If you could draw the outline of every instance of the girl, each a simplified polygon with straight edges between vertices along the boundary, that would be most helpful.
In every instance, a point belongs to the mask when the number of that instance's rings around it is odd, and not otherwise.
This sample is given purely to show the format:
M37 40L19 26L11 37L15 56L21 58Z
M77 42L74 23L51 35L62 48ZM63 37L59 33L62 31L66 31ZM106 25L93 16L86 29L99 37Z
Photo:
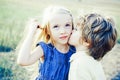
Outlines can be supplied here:
M25 66L30 65L34 63L41 58L42 58L42 62L40 62L39 69L39 74L36 80L68 80L68 73L70 64L69 62L70 56L74 53L75 49L74 47L68 45L68 40L72 31L73 25L73 19L71 14L70 11L62 7L52 6L53 7L48 7L45 11L43 18L43 23L40 27L40 24L39 26L36 20L29 21L31 22L26 26L29 26L29 32L26 38L23 43L19 52L18 59L18 64ZM40 30L41 28L41 33L39 36L38 40L42 40L40 39L44 40L40 42L39 41L35 49L32 52L31 50L33 39L35 33L38 28L37 28L38 26Z
M78 23L77 21L77 26L73 31L69 41L70 44L75 46L77 52L71 56L70 61L71 62L70 67L69 76L69 80L106 80L104 72L101 64L100 61L106 53L112 49L116 42L117 33L114 25L112 20L110 19L106 19L101 16L102 15L96 14L89 14L84 17L79 19Z

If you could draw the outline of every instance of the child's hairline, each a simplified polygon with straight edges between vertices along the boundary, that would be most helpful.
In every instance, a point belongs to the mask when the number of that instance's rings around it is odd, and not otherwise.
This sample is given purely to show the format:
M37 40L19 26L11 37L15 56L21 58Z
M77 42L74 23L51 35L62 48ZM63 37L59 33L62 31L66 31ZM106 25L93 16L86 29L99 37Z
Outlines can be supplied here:
M56 6L52 5L48 7L44 10L43 15L42 25L46 25L46 23L48 23L48 22L50 19L49 20L50 16L57 14L66 14L70 15L70 16L73 22L73 17L71 11L63 6Z

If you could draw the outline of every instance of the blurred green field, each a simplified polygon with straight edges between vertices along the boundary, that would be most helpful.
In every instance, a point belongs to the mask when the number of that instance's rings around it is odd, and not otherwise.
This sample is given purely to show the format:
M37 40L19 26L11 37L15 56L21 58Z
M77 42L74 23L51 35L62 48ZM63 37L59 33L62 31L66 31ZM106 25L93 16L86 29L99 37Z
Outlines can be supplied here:
M120 27L120 22L119 24L120 18L120 8L119 10L120 1L115 0L107 2L95 2L94 0L88 1L90 0L76 0L72 1L66 0L61 1L57 0L29 0L0 0L0 45L2 50L6 50L7 47L9 52L9 49L15 49L23 34L23 30L25 26L25 22L29 19L27 18L32 18L38 16L42 16L42 13L43 9L49 5L53 4L54 5L61 5L65 6L71 10L75 18L77 17L78 13L80 14L86 12L84 13L95 12L102 13L103 15L112 16L115 20L116 26L118 30L119 34L118 39L120 42L120 31L119 33Z
M16 55L14 52L23 35L23 33L25 26L26 21L30 18L32 18L38 16L42 16L42 12L44 9L45 8L50 5L61 5L66 7L71 10L72 13L74 18L81 14L93 12L97 12L106 16L110 16L114 18L118 32L118 41L120 44L120 31L119 33L120 27L120 0L98 0L100 1L92 0L0 0L0 67L3 71L2 67L3 68L12 70L12 76L8 79L2 79L5 80L18 80L18 79L19 78L19 80L24 80L28 80L28 78L25 78L24 79L20 76L22 75L25 77L25 74L21 74L22 73L27 71L25 69L23 72L23 69L17 65L15 61L16 59ZM4 51L7 52L12 51L11 54L3 53ZM0 78L1 76L1 69L0 71ZM10 59L13 58L13 60ZM5 75L7 75L6 72ZM27 75L26 75L27 77L29 76ZM17 78L14 77L19 77ZM16 67L13 67L14 66ZM18 69L15 69L16 68ZM15 74L17 75L14 75Z

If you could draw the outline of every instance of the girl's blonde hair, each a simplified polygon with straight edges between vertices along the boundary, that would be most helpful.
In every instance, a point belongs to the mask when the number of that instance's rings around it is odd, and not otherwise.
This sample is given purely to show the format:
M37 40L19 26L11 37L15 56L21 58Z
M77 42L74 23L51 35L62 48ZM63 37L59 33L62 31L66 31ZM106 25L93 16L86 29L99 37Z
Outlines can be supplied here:
M67 14L71 16L72 22L72 28L73 26L73 18L71 12L67 9L61 6L51 6L47 8L46 8L43 14L43 19L42 23L40 27L41 31L41 34L40 32L37 39L37 43L38 42L41 40L47 43L50 42L54 43L51 37L50 28L50 23L49 22L52 16L56 14Z

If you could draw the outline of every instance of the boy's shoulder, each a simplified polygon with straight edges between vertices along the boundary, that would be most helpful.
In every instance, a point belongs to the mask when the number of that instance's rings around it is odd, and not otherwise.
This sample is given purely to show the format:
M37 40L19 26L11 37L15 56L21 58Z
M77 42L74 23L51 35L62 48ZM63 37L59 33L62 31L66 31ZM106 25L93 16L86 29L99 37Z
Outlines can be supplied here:
M89 54L82 52L84 53L74 53L71 58L73 61L74 62L79 64L79 65L88 67L88 66L96 63L96 61L93 57L88 55Z

